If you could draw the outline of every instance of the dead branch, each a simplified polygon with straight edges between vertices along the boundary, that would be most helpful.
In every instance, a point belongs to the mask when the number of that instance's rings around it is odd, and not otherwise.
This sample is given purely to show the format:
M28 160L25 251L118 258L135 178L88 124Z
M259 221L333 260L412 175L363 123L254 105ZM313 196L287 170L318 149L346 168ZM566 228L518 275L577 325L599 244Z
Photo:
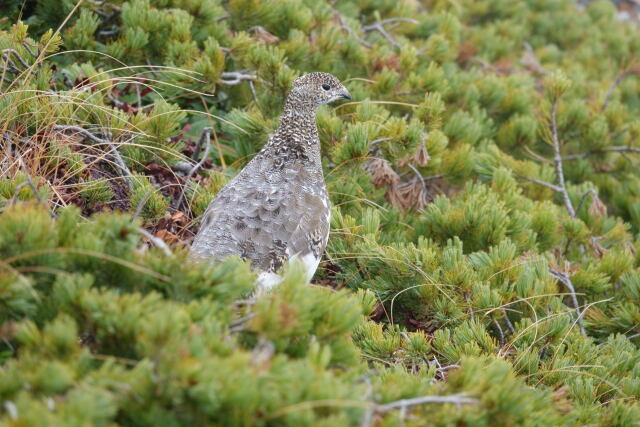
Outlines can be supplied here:
M218 82L225 85L237 85L245 81L255 81L257 77L255 75L249 74L239 71L232 72L221 72L221 80Z
M522 175L517 175L524 179L531 182L541 185L550 189L556 192L561 192L561 188L553 184L534 178Z
M240 332L245 329L244 328L245 324L252 319L258 315L255 313L249 313L249 314L234 321L229 324L229 330L231 333L235 333Z
M576 214L574 208L568 194L566 187L563 170L563 166L557 127L557 107L558 101L554 98L551 108L551 115L550 119L551 123L552 139L554 154L554 163L557 177L556 177L558 186L562 195L565 206L570 216L575 218Z
M400 48L400 44L395 41L388 32L384 29L384 25L397 22L408 22L414 24L419 24L419 21L409 18L396 17L398 18L392 18L380 21L376 23L368 25L362 27L362 30L366 33L374 31L378 31L389 43L395 47Z
M536 153L527 146L523 146L524 150L532 157L536 160L541 162L544 163L552 164L554 163L550 160Z
M593 189L589 189L582 195L577 207L576 212L579 212L582 206L586 200L586 198L590 195L597 198L598 197L597 192Z
M139 217L146 203L152 195L154 191L153 189L148 191L145 194L138 203L134 212L131 219L132 221Z
M163 240L155 236L151 233L145 229L139 226L138 232L150 241L150 242L163 251L163 253L169 257L173 257L173 254L170 249Z
M515 334L516 332L515 328L514 327L507 314L507 312L505 308L504 307L500 310L502 311L504 316L505 322L507 325L512 334Z
M603 153L608 152L614 152L623 153L627 152L631 153L640 154L640 148L628 146L612 146L610 147L605 147L594 150L588 152L569 155L561 157L564 160L572 160L584 158L589 156Z
M382 413L397 409L401 409L414 406L431 403L452 403L456 405L467 404L473 404L478 403L477 399L468 397L463 393L443 396L425 396L408 399L404 399L386 404L376 406L376 412Z
M40 203L43 203L43 201L37 187L34 183L23 160L21 156L18 153L18 161L21 169L25 177L25 182L21 183L16 187L13 199L13 203L17 202L17 197L20 190L25 186L29 186Z
M98 137L93 134L87 130L81 127L72 125L54 125L54 130L64 132L72 131L78 133L82 135L96 143L108 145L111 144L111 141Z
M373 408L367 408L364 413L360 421L360 427L368 427L373 425L374 412ZM364 401L369 401L373 396L373 387L370 379L367 375L363 380L367 386L367 390L364 396Z
M116 167L130 190L134 189L133 188L132 176L131 172L124 161L114 142L96 136L87 130L81 127L72 125L54 125L54 129L61 132L65 132L72 131L78 133L96 143L110 147L109 153L113 159Z
M173 170L184 173L185 175L188 174L195 164L190 162L184 161L176 161L171 167Z
M131 178L132 174L123 159L121 155L116 146L111 147L110 155L113 157L115 164L120 171L120 173L123 178L128 186L129 190L133 190L133 183Z
M341 29L345 31L350 35L355 38L364 46L368 48L372 48L372 44L368 42L356 34L354 30L346 24L344 18L338 11L334 9L334 17L336 18Z
M500 347L504 346L505 340L505 336L503 331L502 328L497 320L498 319L493 318L493 322L499 334Z
M582 318L584 313L580 312L580 307L578 302L575 289L569 277L564 273L550 269L549 270L550 274L555 278L565 285L565 287L569 290L573 304L577 314L577 322L579 326L580 330L583 335L586 335Z
M540 75L545 75L549 73L541 64L535 55L535 53L532 47L528 42L524 42L523 45L525 52L521 59L521 64L526 68L531 71L535 74Z
M602 111L605 111L610 101L614 91L625 79L631 76L636 75L640 75L640 67L634 67L619 74L609 87L605 96L605 99L602 106Z
M27 41L23 41L21 44L26 51L30 54L32 58L36 59L39 55L35 52L33 51L31 45L30 47Z
M22 65L25 69L29 69L30 66L24 58L14 49L8 48L2 50L2 55L7 61L11 61L9 56L10 54L18 60Z
M180 207L184 197L188 183L191 178L198 170L204 163L207 159L210 152L211 146L210 140L211 134L213 127L205 127L202 133L199 141L197 146L200 146L204 144L205 150L202 157L198 163L194 165L191 169L187 174L185 178L185 182L182 189L180 196L175 204L175 208L178 209Z

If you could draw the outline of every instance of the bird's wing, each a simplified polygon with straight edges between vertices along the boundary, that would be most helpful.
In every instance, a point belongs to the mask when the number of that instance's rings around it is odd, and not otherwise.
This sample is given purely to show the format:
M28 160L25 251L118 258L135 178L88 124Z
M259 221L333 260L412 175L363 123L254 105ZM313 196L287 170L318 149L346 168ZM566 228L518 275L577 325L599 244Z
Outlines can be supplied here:
M263 271L277 271L288 260L294 256L315 262L314 272L325 247L329 229L328 206L322 176L318 177L301 165L290 165L278 167L264 157L253 161L229 184L219 192L205 213L202 226L192 245L192 253L201 258L221 259L231 255L238 255L252 261L253 266Z

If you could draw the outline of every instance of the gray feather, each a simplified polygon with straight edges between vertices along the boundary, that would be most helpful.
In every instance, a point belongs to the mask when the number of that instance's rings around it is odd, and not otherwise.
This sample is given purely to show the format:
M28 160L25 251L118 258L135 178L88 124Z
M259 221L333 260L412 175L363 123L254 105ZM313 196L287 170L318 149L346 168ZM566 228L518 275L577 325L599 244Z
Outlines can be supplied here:
M192 245L191 252L196 258L220 260L232 255L237 255L251 261L253 267L263 272L277 272L292 256L319 260L326 246L329 233L329 203L321 164L320 145L315 120L315 109L320 105L349 95L346 90L335 77L325 73L313 73L297 79L287 101L279 127L260 153L227 185L221 190L210 204L203 217L201 227ZM320 88L331 84L332 92Z

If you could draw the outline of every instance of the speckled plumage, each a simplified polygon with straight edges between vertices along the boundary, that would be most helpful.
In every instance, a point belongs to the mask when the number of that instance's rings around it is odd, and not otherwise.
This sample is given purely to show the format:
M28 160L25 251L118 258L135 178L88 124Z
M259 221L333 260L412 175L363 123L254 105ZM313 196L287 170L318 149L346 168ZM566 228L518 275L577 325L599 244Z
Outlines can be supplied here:
M243 258L251 261L253 267L263 273L260 280L261 287L269 287L279 281L277 273L286 262L294 258L302 259L307 269L308 279L313 276L327 243L330 217L329 202L321 164L320 145L316 124L315 114L318 106L340 99L351 99L349 93L337 78L327 73L310 73L295 80L286 102L279 126L263 148L235 178L218 193L204 214L201 227L192 245L191 252L196 258L220 260L231 255L239 255Z

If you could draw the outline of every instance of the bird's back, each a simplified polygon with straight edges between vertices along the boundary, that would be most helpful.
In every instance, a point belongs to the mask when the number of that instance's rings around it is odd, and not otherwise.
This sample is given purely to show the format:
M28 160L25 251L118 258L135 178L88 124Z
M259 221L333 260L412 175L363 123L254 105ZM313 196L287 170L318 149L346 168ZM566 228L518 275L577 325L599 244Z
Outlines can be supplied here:
M336 77L326 73L317 72L307 74L296 79L285 103L279 126L260 153L214 198L204 215L202 224L192 246L192 254L198 258L220 260L234 254L251 261L253 267L260 271L259 282L264 288L277 283L279 279L276 274L287 261L297 258L306 266L308 279L314 274L328 241L330 209L321 164L320 146L315 115L318 107L340 99L351 99L349 92Z
M239 175L219 192L203 217L203 222L190 250L196 257L206 259L222 259L235 254L251 261L253 267L263 272L277 272L285 262L294 257L301 258L314 272L326 245L329 229L329 206L324 180L319 164L299 161L282 162L267 153L261 153L244 168Z

